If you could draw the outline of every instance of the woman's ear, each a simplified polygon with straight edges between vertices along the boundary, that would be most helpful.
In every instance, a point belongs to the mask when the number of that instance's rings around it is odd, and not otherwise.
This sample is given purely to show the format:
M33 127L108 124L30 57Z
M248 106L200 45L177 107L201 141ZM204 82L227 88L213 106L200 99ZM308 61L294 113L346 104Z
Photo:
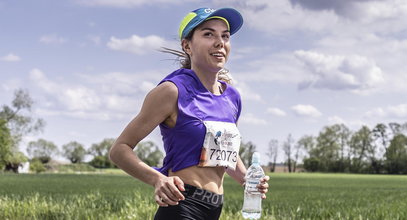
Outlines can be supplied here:
M181 43L183 51L189 55L190 56L191 56L190 41L186 39L183 39Z

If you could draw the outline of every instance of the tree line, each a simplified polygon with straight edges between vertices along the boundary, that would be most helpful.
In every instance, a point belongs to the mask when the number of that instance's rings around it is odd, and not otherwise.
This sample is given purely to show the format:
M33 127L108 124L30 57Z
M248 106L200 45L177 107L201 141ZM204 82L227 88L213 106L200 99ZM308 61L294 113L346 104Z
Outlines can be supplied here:
M319 133L318 136L306 135L295 141L291 135L280 145L276 139L270 140L268 154L272 158L271 167L275 167L279 147L284 153L285 162L289 172L295 172L300 161L304 170L311 172L334 172L357 173L386 174L407 174L407 123L401 124L393 122L387 124L379 123L373 127L363 126L358 130L352 132L345 124L336 124L324 127Z

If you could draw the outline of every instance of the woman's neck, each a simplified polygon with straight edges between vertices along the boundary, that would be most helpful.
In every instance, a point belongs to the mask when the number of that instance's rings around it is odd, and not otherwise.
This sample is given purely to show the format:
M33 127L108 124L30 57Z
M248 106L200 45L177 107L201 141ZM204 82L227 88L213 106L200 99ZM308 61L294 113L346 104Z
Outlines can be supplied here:
M220 71L212 71L204 70L194 67L190 69L192 69L198 77L201 82L207 90L214 94L222 93L219 90L219 84L217 80L218 80L218 72Z

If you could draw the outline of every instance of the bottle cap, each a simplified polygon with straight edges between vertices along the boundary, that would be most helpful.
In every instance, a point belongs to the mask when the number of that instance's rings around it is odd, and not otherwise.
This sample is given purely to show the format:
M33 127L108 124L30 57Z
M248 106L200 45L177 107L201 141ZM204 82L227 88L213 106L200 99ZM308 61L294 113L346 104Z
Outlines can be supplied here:
M260 156L259 152L254 152L252 156L252 164L255 163L260 163Z

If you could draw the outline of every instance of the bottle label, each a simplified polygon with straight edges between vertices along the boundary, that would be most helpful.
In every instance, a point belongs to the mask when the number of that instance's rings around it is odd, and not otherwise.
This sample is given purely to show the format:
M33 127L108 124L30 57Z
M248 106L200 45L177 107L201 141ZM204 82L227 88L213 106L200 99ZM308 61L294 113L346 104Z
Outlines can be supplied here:
M257 186L260 182L260 180L258 179L247 179L246 182L245 187L245 191L251 193L259 193L259 191L257 187Z

